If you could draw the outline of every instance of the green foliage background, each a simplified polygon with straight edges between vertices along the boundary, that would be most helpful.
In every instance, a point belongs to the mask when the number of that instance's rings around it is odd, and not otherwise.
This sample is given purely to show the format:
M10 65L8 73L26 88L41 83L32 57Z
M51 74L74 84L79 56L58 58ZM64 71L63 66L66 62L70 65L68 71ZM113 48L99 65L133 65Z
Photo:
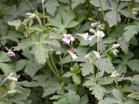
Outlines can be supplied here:
M0 0L0 83L0 104L139 104L139 35L139 0ZM88 33L90 37L94 35L93 31L101 30L105 33L105 37L99 39L93 38L91 41L83 39L82 34ZM70 34L76 39L70 44L65 44L62 40L64 34ZM14 51L16 55L15 57L10 57L6 54L9 48ZM70 49L77 55L77 59L73 60L68 52ZM121 47L113 47L113 44L119 43ZM94 51L100 52L100 57L98 58ZM90 25L93 23L97 23L94 27Z

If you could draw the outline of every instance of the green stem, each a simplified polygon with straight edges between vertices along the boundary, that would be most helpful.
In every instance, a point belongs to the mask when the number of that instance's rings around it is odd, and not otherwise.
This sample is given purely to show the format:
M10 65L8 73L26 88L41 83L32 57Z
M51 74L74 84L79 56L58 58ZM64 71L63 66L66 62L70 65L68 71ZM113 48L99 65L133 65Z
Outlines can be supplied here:
M42 22L38 15L38 12L35 13L37 13L36 18L42 29L42 26L43 28Z
M45 15L45 13L44 2L42 2L43 16ZM43 18L43 25L45 25L45 18Z
M103 56L112 49L114 48L112 47L110 48L104 52Z
M103 18L104 17L104 13L101 0L99 0L101 10L101 14L102 16L101 17ZM104 21L103 20L103 19L100 20Z
M129 16L127 22L127 24L129 24L132 12L132 10L131 10L133 5L132 0L128 5Z
M61 82L63 80L62 77L59 72L58 69L57 69L55 64L51 53L49 54L49 58L47 62L47 63L50 69L53 73L57 79L57 80Z
M63 64L61 64L61 73L63 74L64 73L63 68ZM60 54L60 60L62 63L62 56Z
M99 48L99 43L100 41L98 36L97 38L97 51L99 52L100 51Z

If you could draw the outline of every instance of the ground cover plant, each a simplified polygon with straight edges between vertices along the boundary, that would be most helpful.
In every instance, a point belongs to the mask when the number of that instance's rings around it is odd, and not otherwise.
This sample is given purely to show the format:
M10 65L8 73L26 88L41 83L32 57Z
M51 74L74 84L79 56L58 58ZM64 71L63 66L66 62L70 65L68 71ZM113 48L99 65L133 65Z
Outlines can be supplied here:
M0 104L139 104L139 35L139 0L0 0Z

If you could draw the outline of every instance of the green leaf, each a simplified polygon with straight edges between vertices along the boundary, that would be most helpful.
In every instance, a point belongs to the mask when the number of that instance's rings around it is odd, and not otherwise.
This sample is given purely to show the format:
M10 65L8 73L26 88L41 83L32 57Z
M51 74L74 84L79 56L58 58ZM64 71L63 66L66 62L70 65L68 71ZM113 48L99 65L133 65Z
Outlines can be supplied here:
M46 61L46 58L48 58L48 53L46 49L44 49L46 48L42 46L44 45L39 44L37 45L35 46L37 47L33 47L32 52L34 55L36 60L40 65L44 65Z
M13 48L16 50L19 50L27 48L32 46L32 44L33 46L35 42L34 41L29 39L24 39L26 40L23 40L17 44L19 45Z
M65 73L64 73L63 77L68 77L72 76L72 73L71 72L67 72Z
M104 94L105 96L106 91L107 90L103 87L97 84L94 85L94 86L89 89L93 89L92 94L94 94L97 99L99 100L103 99Z
M117 66L117 71L119 74L126 73L127 69L126 64L125 64L121 62L122 63Z
M15 70L18 71L22 70L25 66L27 64L27 60L23 59L22 59L17 62L16 63Z
M59 5L58 1L56 0L47 0L45 4L45 7L47 11L50 15L54 16L57 9Z
M131 70L139 72L139 60L135 59L131 60L130 59L127 63L128 66Z
M90 0L90 3L96 7L101 7L102 5L102 10L105 10L110 9L109 3L108 0Z
M115 26L113 25L117 25L117 23L121 21L121 19L119 13L118 13L114 11L110 11L106 13L104 19L105 17L105 19L108 23L110 27Z
M61 86L60 83L59 83L53 79L48 79L50 80L46 81L47 85L45 89L44 87L44 90L43 97L53 94L56 92L61 90Z
M6 53L2 52L0 52L0 63L3 62L11 61L9 57L8 57Z
M124 53L128 53L128 51L129 43L125 40L123 36L121 36L118 40L119 44L120 42L120 47Z
M67 93L67 97L69 104L80 104L80 99L79 95L76 95L76 94L73 90L69 90L68 95Z
M9 101L7 100L9 99L5 100L2 99L0 102L0 104L13 104Z
M81 83L81 79L79 75L75 74L73 74L72 77L74 83L76 84L80 84Z
M19 33L15 31L8 31L8 35L7 33L2 35L1 40L2 43L4 44L8 42L9 42L9 40L13 41L14 42L19 42L19 38L20 40L23 36Z
M41 85L37 84L39 83L34 81L30 82L26 81L22 81L17 83L21 86L28 87L36 87Z
M77 24L78 26L78 22L73 19L75 19L75 15L73 11L68 7L62 7L62 5L59 9L57 14L55 14L57 15L53 17L49 17L48 20L51 26L53 26L59 29L59 32L65 32L67 28L71 28L76 26Z
M106 98L104 99L99 101L98 104L117 104L117 101L115 99L111 98Z
M60 48L60 44L57 40L46 38L46 35L44 34L40 34L42 35L32 35L30 38L29 40L29 38L24 40L18 44L19 45L15 47L15 50L19 50L22 49L22 50L27 48L31 48L30 53L32 53L34 56L36 60L36 63L37 61L40 65L44 65L46 61L46 60L48 57L48 52L49 50L53 50L55 46L55 48Z
M83 77L84 76L86 76L90 74L94 73L94 66L90 63L85 63L80 65L83 67L81 69Z
M7 75L12 72L14 71L13 66L9 64L4 63L0 63L0 69L5 73L3 74Z
M134 83L139 83L139 75L134 75L133 78Z
M112 64L110 59L105 58L101 58L95 61L97 62L95 64L97 68L101 71L105 71L107 73L112 73L114 71L114 67L113 64Z
M98 84L101 85L106 85L110 84L115 80L113 78L109 77L102 77L104 78L100 78L98 81Z
M72 9L73 9L79 5L85 2L87 0L72 0L71 3L72 1L71 7L72 5Z
M30 10L30 9L26 3L25 2L24 0L23 2L21 2L18 6L18 8L16 5L8 6L7 7L5 11L5 14L4 19L7 20L12 20L16 18L17 16L21 16L25 15L26 12Z
M89 99L88 99L87 95L83 95L85 96L82 96L80 100L80 104L88 104Z
M129 42L130 41L133 36L134 38L134 34L135 36L139 31L139 24L135 24L137 25L130 25L126 27L125 26L125 31L123 35L126 41Z
M40 67L37 63L30 61L29 60L25 67L25 72L32 77L33 77L40 68Z
M117 99L116 100L120 101L121 100L123 96L121 92L119 90L115 89L113 89L112 92L113 96Z

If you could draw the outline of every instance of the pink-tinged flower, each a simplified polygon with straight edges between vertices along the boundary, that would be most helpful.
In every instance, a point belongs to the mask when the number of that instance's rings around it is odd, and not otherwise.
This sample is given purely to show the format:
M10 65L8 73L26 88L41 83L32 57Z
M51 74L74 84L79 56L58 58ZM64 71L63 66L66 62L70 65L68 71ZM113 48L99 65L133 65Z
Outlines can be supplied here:
M72 48L68 50L67 51L72 58L73 60L77 59L77 55L74 53L74 49Z
M99 52L95 51L93 51L97 59L99 59L101 57Z
M7 53L7 55L11 57L16 56L16 55L10 48Z
M83 40L88 40L89 34L88 33L84 33L83 35L82 33L82 37L85 39Z
M64 34L64 36L62 40L67 44L69 44L69 43L74 41L75 39L72 35L68 34Z
M99 30L97 30L95 34L97 37L102 38L105 36L104 32Z

